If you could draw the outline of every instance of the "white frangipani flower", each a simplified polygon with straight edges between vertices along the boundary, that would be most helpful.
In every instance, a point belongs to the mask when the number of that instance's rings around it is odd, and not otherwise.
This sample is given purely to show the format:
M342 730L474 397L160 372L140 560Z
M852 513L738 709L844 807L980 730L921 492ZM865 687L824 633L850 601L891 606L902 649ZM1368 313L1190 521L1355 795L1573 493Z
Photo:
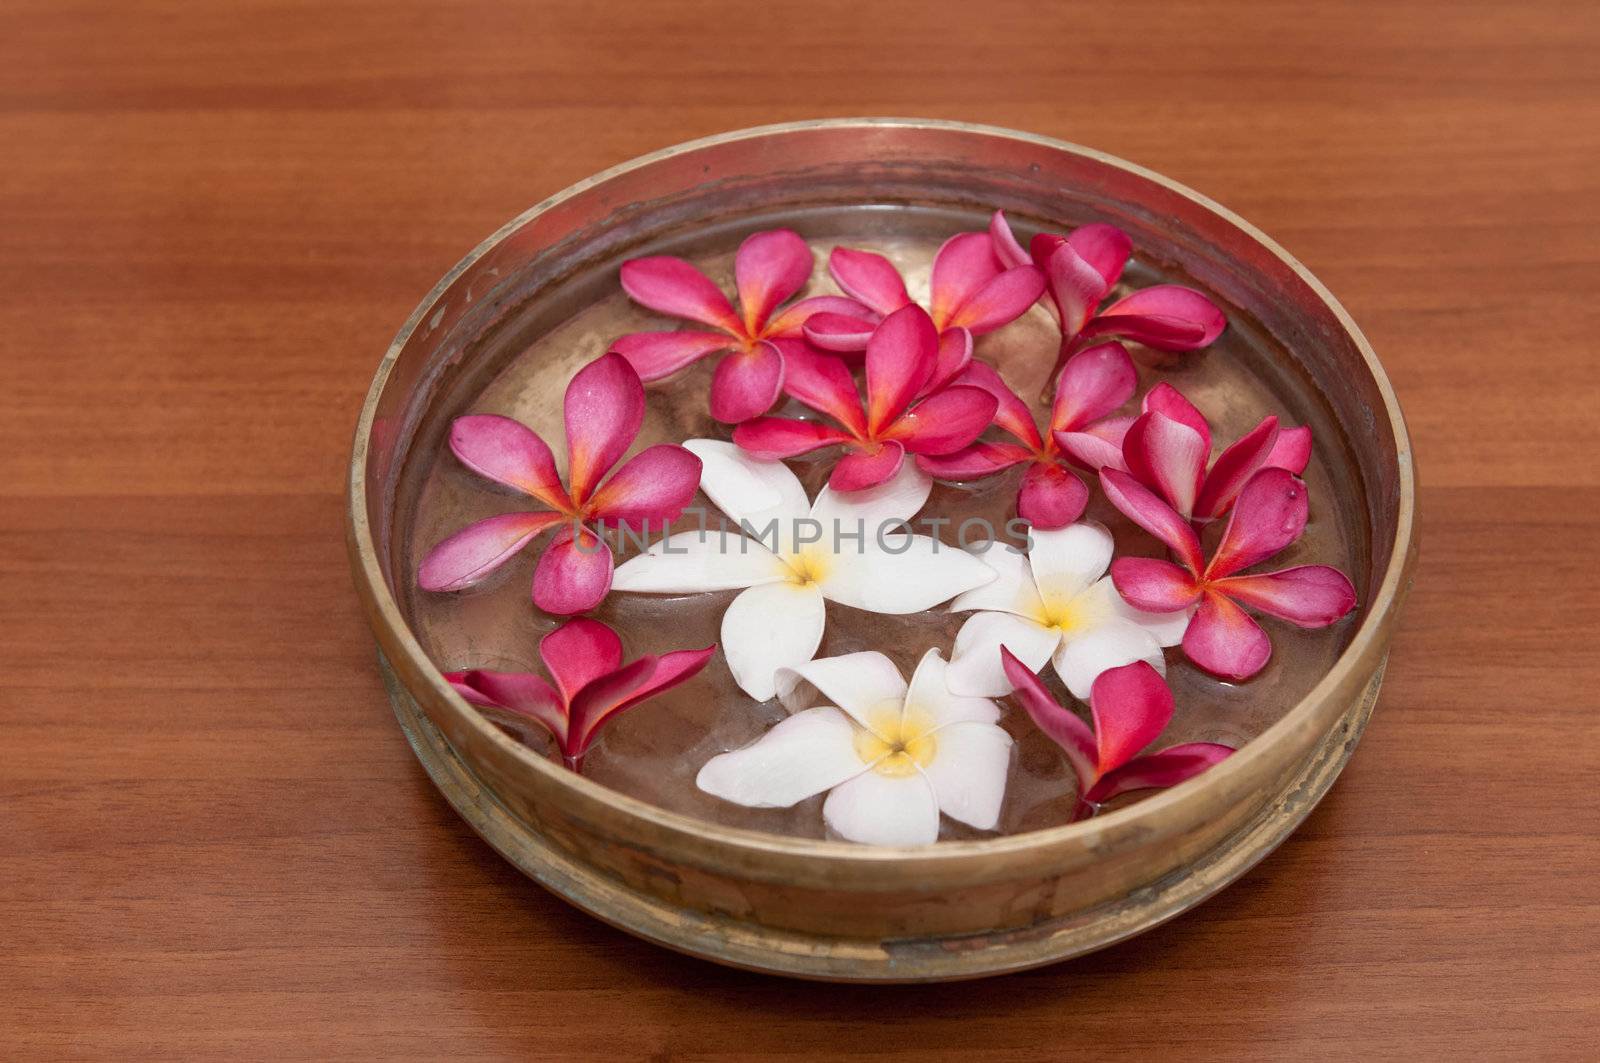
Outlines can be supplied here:
M946 663L935 648L923 656L908 687L894 663L879 652L861 652L811 661L776 673L780 697L792 714L748 747L711 758L697 775L697 786L715 796L749 807L787 807L826 790L823 816L831 829L850 841L886 845L926 845L938 840L940 813L984 831L997 826L1010 764L1012 738L997 724L999 709L991 700L953 695L945 683ZM814 699L812 688L830 704L800 709Z
M1100 523L1088 521L1053 530L1033 529L1027 555L994 542L980 556L998 575L993 582L957 597L950 611L978 610L957 633L948 672L951 690L967 696L1000 697L1014 690L1001 665L1001 645L1036 672L1049 660L1073 696L1086 701L1095 679L1103 671L1143 660L1165 675L1163 648L1180 643L1191 611L1148 614L1124 602L1107 573L1114 547L1112 534Z
M909 533L904 524L924 505L932 480L907 460L894 478L876 487L842 494L825 487L810 504L799 480L781 461L755 459L731 443L693 438L682 444L703 461L701 488L732 522L752 533L708 528L675 533L617 568L611 589L624 592L689 593L744 588L724 612L720 644L737 684L753 698L764 701L774 697L776 670L810 661L820 644L825 626L825 599L874 613L901 614L923 611L996 578L984 561L926 535Z

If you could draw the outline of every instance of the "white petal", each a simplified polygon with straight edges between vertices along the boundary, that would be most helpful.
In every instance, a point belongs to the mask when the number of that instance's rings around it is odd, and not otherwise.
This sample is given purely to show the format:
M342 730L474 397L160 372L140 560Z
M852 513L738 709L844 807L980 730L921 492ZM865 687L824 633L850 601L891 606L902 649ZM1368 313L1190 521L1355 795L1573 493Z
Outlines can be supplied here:
M689 593L744 588L788 578L790 573L786 564L764 546L734 532L708 529L678 532L651 545L649 549L618 566L613 577L612 590L632 592Z
M824 632L825 610L823 598L815 588L785 581L754 586L737 595L724 614L721 626L721 647L735 681L747 694L759 701L770 700L776 693L775 673L779 669L802 664L814 655Z
M979 612L969 618L957 634L946 674L946 682L952 691L971 696L996 697L1008 694L1014 689L1001 664L1000 647L1005 646L1035 673L1047 663L1062 641L1059 632L1018 616L996 612Z
M991 724L961 723L941 729L935 737L936 746L933 758L923 772L933 786L940 811L979 830L992 830L997 826L1011 763L1012 739L1004 730Z
M837 492L825 486L812 505L810 513L831 535L831 522L837 520L845 528L853 531L861 522L869 537L875 536L880 527L900 521L909 521L923 506L931 492L932 478L918 467L909 454L894 478L876 487L850 492Z
M1160 674L1165 675L1165 662L1161 647L1149 632L1131 623L1113 621L1086 632L1067 636L1054 656L1054 665L1057 673L1075 698L1087 701L1094 680L1104 671L1142 660L1151 664Z
M888 657L875 651L863 651L798 663L782 670L776 677L778 692L783 703L791 712L806 707L805 699L808 693L801 686L802 682L810 684L827 701L843 710L864 727L873 729L872 718L891 711L897 721L905 699L907 686L898 669Z
M931 784L919 771L895 777L867 771L833 789L824 804L823 813L828 825L843 838L860 843L884 845L926 845L937 841L939 826L937 800Z
M888 614L904 614L922 611L996 579L993 569L966 552L925 535L889 535L884 549L870 535L863 551L846 550L829 558L827 569L819 581L823 594L831 600L867 611Z
M736 527L746 523L753 530L749 534L761 536L769 524L775 521L783 541L766 534L764 542L783 553L788 548L785 544L792 535L795 522L808 516L810 507L803 485L783 461L757 459L730 442L706 439L689 439L682 444L702 461L700 488Z
M700 789L715 796L748 807L787 807L842 783L867 769L854 750L855 727L845 715L830 706L810 709L782 720L752 745L711 758L701 769L695 781Z
M994 610L1038 620L1042 613L1042 607L1026 553L996 541L987 544L987 549L974 550L972 554L996 572L996 577L992 582L962 594L950 603L950 611L979 610Z
M1157 613L1140 610L1125 601L1112 585L1110 589L1112 609L1117 616L1149 631L1161 646L1166 647L1179 645L1197 606L1173 612ZM1107 577L1100 582L1111 584L1111 578Z
M930 649L922 657L912 678L905 700L906 715L924 714L931 718L930 727L940 728L953 724L966 722L995 723L1000 717L999 707L987 698L954 693L947 685L948 664L937 649Z
M1031 531L1029 558L1036 585L1047 609L1057 608L1078 595L1106 572L1112 557L1114 542L1109 530L1097 522L1083 521L1061 529Z

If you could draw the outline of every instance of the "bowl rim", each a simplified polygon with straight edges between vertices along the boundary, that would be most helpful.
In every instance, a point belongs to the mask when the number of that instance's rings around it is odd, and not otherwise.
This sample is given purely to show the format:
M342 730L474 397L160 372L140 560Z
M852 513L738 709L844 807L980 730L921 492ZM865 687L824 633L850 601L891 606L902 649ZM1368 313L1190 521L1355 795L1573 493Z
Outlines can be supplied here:
M1167 811L1206 790L1220 790L1305 723L1361 670L1371 671L1387 653L1386 633L1405 595L1416 551L1416 476L1407 426L1388 376L1361 330L1332 293L1300 262L1260 229L1219 203L1146 167L1072 142L992 125L922 118L844 117L762 125L685 141L606 168L542 200L501 226L460 260L438 281L406 319L377 366L357 420L347 482L347 537L353 576L381 650L394 662L404 661L425 680L435 704L447 704L470 726L548 782L662 830L752 852L861 865L892 863L954 863L1050 847L1079 837L1085 841L1161 819ZM1328 309L1356 347L1379 392L1396 445L1398 500L1394 543L1370 603L1349 644L1318 683L1283 716L1225 760L1195 778L1117 810L1079 822L991 838L943 841L921 846L867 846L839 840L805 838L730 826L657 806L595 782L537 754L500 731L453 690L412 633L384 577L367 511L369 444L380 401L402 350L455 281L477 262L525 225L558 205L620 176L679 156L734 143L806 132L851 129L912 129L1005 139L1077 156L1130 173L1190 201L1241 231L1294 273Z

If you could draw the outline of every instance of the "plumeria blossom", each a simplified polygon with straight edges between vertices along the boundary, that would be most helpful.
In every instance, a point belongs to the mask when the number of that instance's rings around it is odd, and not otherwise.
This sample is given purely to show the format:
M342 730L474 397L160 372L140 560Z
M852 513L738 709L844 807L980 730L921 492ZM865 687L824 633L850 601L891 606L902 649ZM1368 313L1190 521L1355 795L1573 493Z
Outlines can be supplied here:
M1128 473L1159 495L1184 518L1204 523L1224 515L1246 482L1263 467L1277 467L1299 476L1309 462L1312 439L1309 427L1281 428L1277 418L1270 414L1208 464L1213 444L1210 427L1204 415L1172 385L1162 382L1145 395L1141 414L1130 423L1122 441L1122 464L1108 463Z
M919 307L911 305L888 315L872 334L865 356L866 401L864 405L848 368L837 357L794 349L790 355L786 391L797 400L838 423L765 416L739 425L733 433L734 442L753 455L769 459L787 458L833 445L843 445L848 450L831 471L829 486L836 491L858 491L888 482L899 472L906 454L939 455L952 453L972 443L991 424L997 409L997 398L977 386L950 386L925 394L937 371L939 339L931 318Z
M624 665L622 644L614 630L590 618L577 618L562 625L540 639L539 654L550 680L533 673L510 673L476 670L449 672L444 677L463 698L473 705L544 726L554 738L567 766L577 773L601 728L626 710L693 677L705 666L716 647L643 656Z
M639 433L644 413L644 388L635 370L618 354L605 354L578 371L565 391L564 412L568 459L568 484L562 484L551 449L537 434L513 419L492 414L459 417L451 425L450 447L462 464L480 475L533 498L547 509L498 515L472 524L433 547L420 566L417 579L424 591L454 591L474 585L519 552L544 531L565 524L541 555L533 576L532 597L537 607L555 615L588 611L602 600L611 586L613 564L610 550L591 525L663 525L677 518L694 495L700 476L700 460L682 446L663 444L645 448L605 479Z
M1001 211L994 212L989 232L996 256L1010 267L1032 261L1043 274L1061 326L1062 342L1057 368L1070 356L1096 338L1119 337L1162 350L1181 352L1202 348L1213 342L1226 326L1226 316L1210 299L1193 289L1173 284L1160 284L1136 291L1101 309L1101 305L1119 281L1132 249L1131 239L1117 227L1101 223L1083 225L1067 236L1045 233L1035 236L1026 251L1017 240Z
M783 352L770 340L801 337L803 324L814 312L827 311L849 315L867 312L851 299L834 296L813 297L779 308L808 282L814 266L811 251L802 238L789 229L755 232L740 245L735 257L735 281L740 307L738 313L715 283L690 262L674 256L654 256L626 261L621 269L621 284L633 301L658 312L708 326L712 331L696 330L645 332L624 336L609 348L628 359L646 382L661 379L702 358L725 351L730 352L716 367L711 387L710 410L715 419L733 424L766 412L780 395L785 373Z
M735 681L752 697L763 702L775 696L777 670L811 661L824 635L826 600L874 613L903 614L923 611L994 579L994 572L979 559L926 535L910 533L905 524L927 500L932 481L909 462L892 479L876 488L845 494L826 486L810 504L799 480L782 462L756 459L729 442L689 439L684 445L704 460L701 489L739 530L708 528L675 533L618 567L614 586L619 591L678 594L740 589L721 619L722 648Z
M1108 468L1101 471L1102 486L1109 500L1122 512L1170 548L1178 563L1154 558L1119 558L1110 569L1118 592L1134 607L1169 616L1173 611L1195 609L1180 640L1186 654L1198 666L1225 679L1244 680L1258 673L1271 657L1272 645L1266 633L1241 607L1249 607L1306 628L1324 627L1352 612L1358 600L1350 580L1334 568L1323 565L1300 566L1272 572L1243 575L1239 573L1276 555L1301 537L1309 515L1305 484L1285 469L1273 467L1258 471L1240 491L1222 536L1208 562L1204 558L1200 539L1191 525L1169 505L1129 475Z
M1024 314L1045 291L1045 276L1029 262L1003 264L985 232L962 233L948 239L934 256L928 312L940 337L938 367L928 386L932 390L951 380L972 358L973 338L1004 326ZM856 315L826 310L806 321L805 334L815 345L839 352L863 351L879 321L913 303L900 273L887 258L871 252L840 247L830 252L829 272L842 291L866 307L869 313Z
M936 649L926 652L908 685L891 660L879 652L860 652L813 661L779 672L779 688L790 715L750 746L712 758L699 771L696 784L707 793L749 807L787 807L826 791L823 818L835 833L854 842L885 845L926 845L937 841L940 813L983 831L997 827L1010 763L1012 739L997 723L1000 712L992 700L953 695L944 683L945 663ZM812 688L830 704L807 706Z
M1125 348L1112 341L1073 354L1058 378L1047 432L1040 433L1028 406L987 363L973 361L953 383L978 387L994 395L999 405L993 422L1017 442L979 441L949 455L918 455L918 465L937 478L962 481L983 478L1020 463L1029 463L1017 496L1017 514L1038 529L1061 528L1079 519L1090 497L1085 483L1068 468L1069 462L1094 471L1108 463L1120 466L1122 440L1133 418L1107 416L1131 398L1137 386L1137 373Z
M977 610L957 634L948 671L951 691L967 696L1002 696L1014 687L1002 668L998 651L1004 646L1036 672L1048 661L1075 697L1086 698L1094 681L1103 671L1141 660L1165 674L1163 647L1179 643L1189 618L1184 605L1156 615L1127 604L1105 573L1112 560L1113 536L1103 525L1084 521L1058 530L1032 530L1027 555L1001 544L991 544L980 556L998 574L992 582L956 597L950 611Z
M1040 730L1062 747L1076 775L1079 800L1073 820L1093 815L1104 803L1121 794L1140 790L1168 788L1195 776L1236 751L1219 743L1197 742L1172 746L1152 754L1138 755L1160 735L1173 716L1174 697L1160 675L1144 661L1105 671L1094 682L1089 697L1093 727L1056 702L1031 669L1009 652L1002 650L1005 672L1012 677L1018 699Z

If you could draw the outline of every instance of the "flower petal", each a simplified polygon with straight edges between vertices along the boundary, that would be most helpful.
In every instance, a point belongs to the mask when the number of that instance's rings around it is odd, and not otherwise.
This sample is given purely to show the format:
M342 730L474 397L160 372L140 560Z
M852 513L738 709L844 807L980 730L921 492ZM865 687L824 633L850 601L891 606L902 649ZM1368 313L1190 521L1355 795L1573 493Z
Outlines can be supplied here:
M624 357L645 382L661 380L702 358L729 348L733 342L726 333L694 331L660 331L635 333L621 337L611 344L607 351Z
M903 445L897 441L889 440L873 445L871 449L856 450L846 454L835 464L828 481L829 488L837 492L845 492L863 490L879 486L891 480L907 465L915 465L904 461L905 453Z
M852 442L852 437L841 429L820 421L763 416L738 424L733 433L733 442L753 457L760 459L777 460L796 456L829 446Z
M853 531L858 528L873 536L883 525L908 520L921 509L931 493L932 483L928 475L909 462L903 464L891 479L873 488L842 493L825 485L810 508L809 514L829 536L837 529Z
M1036 462L1026 470L1018 495L1017 514L1037 529L1046 530L1063 528L1079 518L1087 506L1089 495L1088 487L1075 475L1059 464Z
M1108 499L1117 509L1171 549L1182 564L1196 574L1200 573L1203 563L1200 541L1193 528L1168 505L1128 474L1106 467L1100 473L1102 489Z
M953 381L953 385L982 388L997 399L997 408L993 423L1032 449L1038 449L1044 445L1029 407L1003 379L995 369L986 363L973 361Z
M789 395L812 409L831 417L853 434L861 436L866 434L866 419L856 384L844 362L836 356L815 351L803 343L788 341L781 345L786 361L785 390Z
M925 395L940 390L949 384L972 363L974 346L973 333L964 327L950 327L940 333L934 372L921 392Z
M1226 326L1226 316L1212 301L1197 291L1177 285L1165 284L1139 290L1109 306L1096 317L1094 334L1116 334L1162 350L1184 351L1197 349L1211 344Z
M930 280L930 312L939 330L950 327L965 304L1002 273L1003 267L986 232L967 232L950 237L936 252Z
M1028 557L1035 583L1046 611L1061 611L1100 578L1110 565L1115 542L1108 529L1095 521L1084 521L1060 529L1036 529L1032 531Z
M1114 226L1103 223L1092 223L1078 227L1067 238L1067 244L1086 262L1096 269L1104 281L1105 290L1109 291L1118 281L1132 250L1132 240L1126 233Z
M869 331L878 317L871 310L852 299L830 295L820 295L798 300L779 310L768 322L764 331L764 339L801 339L805 328L813 318L823 315L837 316L867 322Z
M725 423L736 424L764 414L775 403L781 391L785 374L784 358L771 342L764 341L754 345L747 351L734 350L721 359L715 369L710 389L709 409L714 418Z
M815 314L808 319L803 329L803 335L812 345L827 351L845 353L856 353L864 350L879 322L876 317L863 317L828 312Z
M1107 289L1103 276L1097 269L1078 254L1068 243L1062 242L1051 251L1044 267L1050 293L1057 307L1063 338L1070 338L1081 334Z
M945 815L980 830L994 830L998 824L1010 768L1013 740L1001 727L983 723L957 723L940 729L935 738L936 748L934 758L922 771L933 788L939 808Z
M950 611L981 610L995 610L1042 622L1043 606L1036 587L1027 554L1007 544L996 541L970 551L996 574L992 581L960 595L951 602Z
M1110 571L1119 595L1136 609L1158 614L1187 609L1198 602L1201 591L1194 578L1188 571L1163 559L1135 557L1123 557L1113 561Z
M1009 268L1031 263L1032 259L1016 238L1002 211L996 210L991 217L989 232L993 251L1005 267Z
M1137 372L1125 348L1118 342L1098 344L1080 351L1067 360L1057 381L1050 426L1052 432L1076 432L1110 414L1131 399L1137 387Z
M1127 469L1137 480L1156 491L1179 514L1187 518L1195 512L1196 501L1204 479L1207 451L1204 440L1189 427L1156 412L1141 414L1129 428L1124 440L1123 455Z
M547 613L562 615L584 612L598 605L609 591L613 575L613 560L609 546L585 527L577 535L570 526L557 533L540 558L534 572L532 595L534 604Z
M1268 559L1298 539L1304 530L1308 517L1308 500L1305 484L1286 470L1277 467L1259 470L1246 484L1239 494L1226 528L1205 572L1207 579L1221 579Z
M823 593L831 601L870 612L896 615L923 611L994 579L993 570L968 553L925 535L887 534L880 537L869 527L863 549L838 552L819 582Z
M976 697L998 697L1010 693L1014 687L1004 671L1000 650L1003 646L1035 673L1048 662L1061 642L1059 633L1030 619L1003 612L978 612L971 616L956 635L946 676L951 692Z
M1233 748L1221 744L1198 742L1171 747L1153 754L1137 758L1101 779L1084 797L1091 802L1102 803L1122 794L1147 789L1163 789L1172 787L1197 775L1235 752Z
M753 337L760 335L774 309L801 289L810 278L814 263L810 249L798 234L787 228L753 233L742 242L735 256L735 280L747 334Z
M1165 661L1162 649L1154 635L1137 625L1116 619L1081 633L1065 636L1053 659L1054 668L1075 699L1088 700L1094 680L1107 670L1143 660L1161 674L1165 675Z
M966 299L944 325L946 329L964 327L975 335L983 335L1015 320L1029 309L1045 291L1045 276L1030 263L1008 269L993 278Z
M996 724L1000 717L999 707L987 697L957 694L947 687L949 665L936 648L927 650L919 661L909 685L905 700L905 714L924 714L931 719L931 728L941 730L951 725L966 723Z
M786 717L749 746L711 758L700 770L695 781L701 791L746 807L767 808L790 807L800 801L833 788L867 769L854 750L855 727L844 714L831 707L816 707Z
M1080 792L1087 789L1095 781L1098 752L1094 735L1089 725L1055 701L1033 669L1004 648L1000 654L1006 676L1016 692L1016 697L1036 726L1064 750L1079 780Z
M537 434L512 418L494 415L471 415L457 418L451 423L450 448L461 463L483 477L508 486L538 499L554 509L566 509L570 503L559 476L551 450Z
M745 334L742 324L724 294L696 267L683 259L671 256L655 256L625 261L620 270L621 286L634 301L663 314L695 321L724 331L741 339Z
M770 521L776 521L782 527L809 515L811 504L799 479L782 461L756 458L729 441L690 438L683 445L702 460L700 488L720 510L736 524L749 526L753 535L761 535ZM782 528L783 535L789 535L789 529Z
M948 455L919 455L916 464L930 475L939 479L954 481L971 481L995 474L1020 462L1029 460L1034 456L1029 449L1015 444L984 442L980 441Z
M1097 472L1103 468L1112 468L1123 472L1127 472L1122 450L1127 430L1135 418L1131 417L1111 417L1091 424L1079 432L1052 432L1054 441L1069 461L1088 470Z
M939 828L939 809L931 783L918 771L901 777L867 771L834 788L824 803L823 814L828 826L843 838L857 843L902 846L927 845L937 841Z
M913 454L939 455L952 453L970 444L992 423L997 405L995 397L986 391L975 387L954 386L935 392L916 404L885 430L885 436L899 441Z
M1159 672L1143 660L1104 671L1092 682L1090 702L1098 751L1097 770L1102 775L1126 764L1157 738L1171 721L1175 698Z
M1352 582L1335 568L1310 564L1269 573L1232 577L1215 581L1212 588L1237 602L1305 628L1323 627L1340 619L1356 608L1357 598Z
M795 712L814 704L818 695L850 716L863 728L873 730L875 716L889 708L898 720L908 688L899 670L888 657L875 651L862 651L797 663L780 671L776 677L778 696L787 711ZM815 693L801 685L808 683Z
M1265 463L1265 466L1283 468L1298 476L1302 474L1309 462L1312 446L1312 431L1306 425L1281 429Z
M1185 634L1182 645L1188 658L1204 670L1226 679L1245 680L1258 673L1271 657L1272 649L1270 639L1255 621L1223 594L1208 592L1204 596Z
M612 589L625 592L681 594L737 589L787 579L791 575L789 567L765 546L738 532L718 529L698 529L674 533L617 567L613 578Z
M1203 414L1178 389L1163 380L1145 394L1141 404L1141 413L1159 413L1192 429L1204 440L1206 453L1209 457L1213 442L1210 426Z
M782 581L754 585L736 596L725 612L721 624L721 644L729 668L738 686L758 702L773 698L777 690L775 675L779 669L793 668L811 659L820 644L825 627L825 608L822 596L814 586Z
M842 291L880 315L887 316L911 302L900 273L886 257L871 252L841 247L836 247L830 254L828 265L829 272Z
M1179 646L1199 596L1183 606L1164 610L1149 611L1136 607L1125 599L1116 588L1114 577L1106 576L1092 590L1101 593L1110 613L1149 632L1162 647ZM1171 566L1188 580L1190 576L1175 566ZM1114 573L1116 566L1115 561L1112 567Z
M715 651L715 645L701 649L675 651L656 656L642 657L625 668L597 678L583 688L573 700L570 716L570 733L566 751L569 756L581 757L604 725L625 711L691 678L704 668Z
M620 639L610 627L596 620L581 617L566 622L541 638L538 649L541 661L554 681L564 701L570 704L579 691L590 682L621 667L623 662L623 647Z
M589 512L592 519L611 526L624 524L644 528L654 525L661 530L680 516L683 510L692 500L699 485L702 463L693 453L681 446L670 444L657 444L642 451L629 460L603 484L590 501Z
M1254 428L1222 452L1213 464L1196 499L1195 514L1198 519L1213 519L1227 511L1244 485L1266 462L1279 434L1277 417L1268 415Z
M579 506L587 501L600 481L630 447L642 424L645 405L643 385L636 371L620 354L607 353L587 364L574 375L565 393L564 408L568 456L568 476L572 501Z
M535 721L547 728L559 742L563 740L567 730L565 711L560 695L540 676L529 673L506 673L481 670L470 670L445 673L444 677L454 690L475 707L500 709Z
M935 369L940 337L927 313L915 305L910 305L886 317L870 339L866 350L867 420L869 432L875 434L898 418L929 381Z
M536 536L547 529L568 520L563 514L548 512L502 514L477 522L452 535L435 546L419 566L416 582L425 591L457 591L474 585L521 550Z

